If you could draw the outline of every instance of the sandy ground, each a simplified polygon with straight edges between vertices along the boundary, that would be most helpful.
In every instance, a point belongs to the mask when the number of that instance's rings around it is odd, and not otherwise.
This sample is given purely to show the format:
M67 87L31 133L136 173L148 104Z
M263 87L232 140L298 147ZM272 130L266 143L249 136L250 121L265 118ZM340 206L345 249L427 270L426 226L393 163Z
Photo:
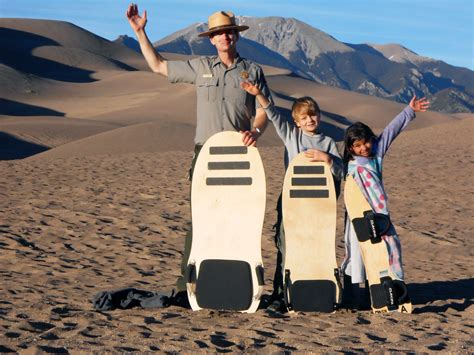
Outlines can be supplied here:
M0 224L2 254L0 260L2 278L0 315L1 349L16 351L27 349L61 352L82 350L137 351L291 351L387 351L428 352L436 350L467 352L471 349L473 320L472 235L473 231L471 169L459 169L460 164L472 164L472 123L465 121L458 124L408 133L400 137L387 159L385 172L394 220L402 239L407 279L415 308L412 315L400 314L376 315L366 311L352 312L341 310L333 314L299 314L274 318L261 310L254 314L239 314L204 310L197 312L177 307L154 310L133 309L98 312L92 309L91 299L96 292L127 287L166 292L171 290L178 275L184 236L190 226L189 196L184 167L192 155L188 152L149 153L62 159L31 159L0 163L1 170L0 191L2 198ZM266 270L266 291L270 292L275 260L271 226L275 219L274 207L282 181L281 148L262 148L261 152L267 173L268 193L266 216L262 239L262 248ZM438 131L443 136L456 134L457 140L471 148L464 150L455 149L449 141L435 145ZM338 260L342 258L342 206L339 200L338 235ZM423 166L428 159L432 159L429 169Z
M474 283L472 258L473 214L473 114L449 116L433 112L422 113L395 142L386 158L384 175L393 220L402 240L406 278L414 306L414 314L373 314L369 311L352 312L343 309L331 314L306 313L276 316L259 309L254 315L204 310L197 312L175 306L155 310L135 309L95 312L90 299L99 291L131 287L149 291L170 292L179 273L185 233L190 229L189 184L185 177L192 153L195 118L195 94L192 86L167 84L166 79L142 70L146 67L138 55L65 23L4 20L0 22L9 32L0 41L6 47L12 38L20 49L2 52L0 70L0 302L0 352L51 353L160 351L165 352L438 352L472 353ZM403 108L401 104L323 86L290 75L284 71L268 67L264 70L278 106L287 114L293 97L313 95L323 108L323 131L339 140L350 121L363 120L378 132ZM265 293L270 294L276 255L272 227L276 217L275 206L283 178L283 149L271 125L259 144L267 178L267 205L262 240L266 287ZM340 263L343 259L343 198L339 198L336 252Z

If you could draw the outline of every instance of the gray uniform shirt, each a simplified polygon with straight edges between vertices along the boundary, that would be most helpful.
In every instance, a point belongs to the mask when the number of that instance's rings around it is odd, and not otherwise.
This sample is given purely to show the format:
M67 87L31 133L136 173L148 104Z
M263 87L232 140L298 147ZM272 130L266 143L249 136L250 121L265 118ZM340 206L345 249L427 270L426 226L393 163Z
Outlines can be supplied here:
M343 163L336 145L335 141L331 138L319 133L312 135L306 134L293 123L284 118L275 107L271 103L265 110L269 120L273 123L278 134L285 144L285 168L287 168L289 163L296 155L309 149L317 149L330 155L333 161L331 171L335 179L340 180L344 177Z
M188 83L196 85L197 97L197 122L195 144L202 144L214 134L223 131L246 131L251 129L250 119L255 115L256 110L259 106L254 97L240 88L240 83L244 80L241 76L242 71L248 73L248 80L256 84L265 96L271 101L271 96L261 67L237 55L236 59L231 67L226 68L218 56L206 56L184 61L167 61L168 77L169 83Z

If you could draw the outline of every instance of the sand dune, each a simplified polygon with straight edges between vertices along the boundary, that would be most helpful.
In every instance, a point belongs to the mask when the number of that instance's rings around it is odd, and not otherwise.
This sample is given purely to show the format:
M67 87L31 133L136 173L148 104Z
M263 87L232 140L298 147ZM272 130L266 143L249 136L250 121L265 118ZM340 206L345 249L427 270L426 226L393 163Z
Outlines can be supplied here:
M106 132L93 135L83 139L73 141L50 150L38 155L32 156L30 159L34 160L48 158L63 158L110 154L111 155L117 155L129 153L174 151L178 150L187 151L192 151L194 146L193 141L195 129L194 126L181 123L157 122L132 125L127 127L110 130Z
M474 113L459 113L455 114L450 114L454 117L462 119L472 119L470 120L474 119Z
M22 40L19 51L32 50L14 66L15 56L7 51L0 52L4 64L0 65L0 275L0 352L38 353L117 352L346 352L431 352L472 353L474 282L472 264L472 237L474 230L472 175L474 122L471 114L445 116L434 112L421 113L392 146L383 169L393 220L402 239L406 276L415 310L411 315L396 314L378 315L365 311L340 310L333 314L270 315L261 310L251 315L204 310L197 312L177 307L153 310L136 309L96 312L90 300L99 291L131 287L152 291L171 292L179 272L185 234L190 228L189 185L185 178L192 154L195 119L195 94L192 85L169 85L164 77L138 70L146 67L141 56L70 24L53 21L0 19L0 30ZM323 110L323 131L339 140L346 125L361 119L379 132L405 105L323 86L294 76L283 69L264 67L277 105L288 116L292 98L304 95L314 96ZM267 177L267 206L261 245L265 268L265 294L270 293L276 257L272 226L276 219L275 207L283 179L283 148L271 125L259 143ZM338 200L337 253L339 263L343 257L343 199ZM11 39L1 35L0 44L5 47ZM184 56L165 54L170 59ZM47 71L57 65L58 71Z
M49 147L53 147L60 146L69 142L75 141L84 137L93 136L99 133L117 128L118 124L111 124L104 122L98 122L90 120L86 120L70 118L63 119L57 117L39 116L34 117L9 118L1 120L1 126L3 131L16 136L20 139L40 144Z
M159 134L176 136L177 129L172 128L174 123L188 127L195 127L195 90L190 84L170 85L165 78L152 73L139 71L118 71L96 72L100 80L86 84L72 83L56 83L37 95L14 95L15 112L36 110L43 115L53 114L59 116L102 122L112 128L155 122L160 129L166 129ZM284 115L290 119L291 100L302 95L309 95L315 97L323 110L322 122L322 131L340 141L345 127L352 122L360 120L366 122L376 130L380 130L399 112L403 109L404 105L376 98L369 97L334 88L328 88L306 80L284 75L269 76L268 81L274 93L275 100ZM434 112L423 113L408 129L415 129L441 123L456 121L456 118ZM272 146L281 144L272 127L261 142L262 146ZM192 142L193 137L188 135L188 131L183 130L185 144L176 142L170 145L170 149L189 149L188 142ZM157 143L150 134L148 145ZM0 122L0 128L8 133L9 129ZM116 151L132 152L122 147ZM44 142L49 147L57 144ZM96 154L107 154L98 149ZM30 135L33 140L40 139ZM120 139L114 145L119 146ZM167 144L158 144L161 148ZM106 153L112 153L109 148ZM134 129L135 133L139 128Z
M1 93L4 98L0 110L0 116L55 116L59 118L92 120L91 127L80 134L70 134L68 139L51 138L51 142L40 132L36 135L30 128L23 132L17 126L13 132L11 126L0 123L1 130L29 143L40 143L46 147L55 147L60 142L67 143L73 140L85 138L84 132L89 132L91 136L104 130L96 130L98 124L111 129L122 127L119 133L111 133L106 137L120 137L130 135L136 136L144 123L153 123L154 131L165 137L169 135L176 139L178 130L173 125L188 127L195 125L195 91L191 85L170 85L165 78L147 71L137 71L133 68L147 68L143 58L137 53L117 44L111 43L72 24L58 21L15 19L0 19L3 29L11 35L2 37L2 44L7 45L14 40L21 44L14 52L2 52L3 61L12 66L2 65ZM288 118L293 98L306 95L316 98L323 111L323 132L341 141L344 128L352 122L362 120L378 131L405 106L400 104L325 86L293 76L287 70L263 66L277 104ZM98 147L94 154L113 154L112 147L117 147L116 152L124 153L137 151L132 144L121 144L120 138L108 145L99 142L105 136L101 135L84 141L86 146L82 149L79 142L73 144L76 148L67 151L81 152L87 150L91 154L95 151L89 146ZM149 135L139 135L142 139L141 144L155 151L166 147L171 150L178 149L189 149L189 131L186 127L182 132L185 143L174 140L172 144L164 144ZM424 114L411 125L409 130L454 120L452 116L431 112ZM262 146L282 145L271 126L261 142ZM164 53L168 59L184 59L188 56ZM126 126L141 125L126 133ZM22 60L18 62L16 58L23 53ZM91 145L96 139L99 143Z
M14 19L2 18L0 22L4 36L2 36L2 42L5 43L12 41L22 40L21 43L16 42L15 50L30 49L47 46L56 46L69 49L81 49L87 52L113 59L126 63L131 64L134 60L141 59L141 55L128 48L109 41L71 23L61 21L47 20L21 19ZM8 54L3 54L3 56L8 56ZM14 53L9 54L14 56Z

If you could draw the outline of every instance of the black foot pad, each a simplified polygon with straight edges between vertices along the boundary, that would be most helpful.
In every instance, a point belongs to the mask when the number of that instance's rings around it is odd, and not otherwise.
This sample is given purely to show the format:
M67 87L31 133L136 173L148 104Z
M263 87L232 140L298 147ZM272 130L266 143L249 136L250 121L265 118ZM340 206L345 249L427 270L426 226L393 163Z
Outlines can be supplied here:
M251 269L249 264L245 261L229 260L205 260L201 262L198 277L196 283L196 297L198 305L203 308L222 310L242 311L248 309L251 305L253 293L253 287Z
M335 308L336 298L336 284L329 280L305 280L303 281L297 281L292 284L290 290L291 307L296 311L304 311L309 312L313 311L320 312L333 312Z
M392 280L388 277L383 277L380 284L372 285L370 287L371 298L372 302L372 306L377 309L387 306L389 310L394 310L398 309L398 306L409 301L406 284L404 282L397 280Z

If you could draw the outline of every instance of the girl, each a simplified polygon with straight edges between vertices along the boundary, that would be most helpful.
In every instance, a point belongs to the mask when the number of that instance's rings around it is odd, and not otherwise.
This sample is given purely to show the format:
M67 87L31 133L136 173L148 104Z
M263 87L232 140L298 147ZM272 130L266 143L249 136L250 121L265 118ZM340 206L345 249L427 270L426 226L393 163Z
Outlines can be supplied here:
M374 212L389 215L387 204L387 196L384 189L382 177L382 165L383 159L390 145L398 135L415 117L415 112L425 112L429 107L429 102L424 98L418 99L414 96L407 107L389 123L378 138L369 127L360 122L354 123L346 129L344 140L344 154L343 158L346 174L350 174L354 179L371 206ZM352 285L363 283L366 279L364 266L356 235L351 222L346 213L345 230L345 245L346 253L342 268L344 279L345 297L350 298L354 297ZM382 237L386 244L390 258L389 262L392 270L399 280L403 281L404 277L402 265L401 247L398 235L392 225L386 234ZM368 299L368 288L366 283L366 293L363 297Z

